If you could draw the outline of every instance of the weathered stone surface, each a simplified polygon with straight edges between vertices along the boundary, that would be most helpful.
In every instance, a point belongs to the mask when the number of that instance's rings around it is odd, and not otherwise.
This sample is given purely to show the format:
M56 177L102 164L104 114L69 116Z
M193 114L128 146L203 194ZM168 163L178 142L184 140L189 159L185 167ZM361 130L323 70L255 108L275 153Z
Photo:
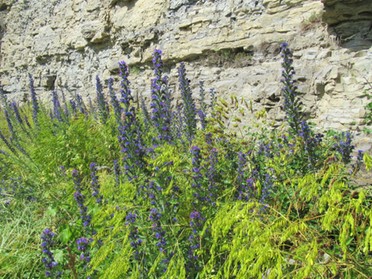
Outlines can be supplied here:
M163 49L166 66L174 66L180 61L186 61L188 73L196 93L199 80L205 80L205 87L214 87L221 96L235 95L251 103L254 111L266 110L271 119L278 121L284 117L280 107L280 75L281 71L279 48L281 42L287 41L293 49L299 89L303 92L303 101L310 116L323 128L351 129L359 133L365 113L364 107L367 103L366 91L371 92L372 74L370 69L372 64L372 2L368 0L325 0L321 1L307 0L106 0L30 0L26 1L0 0L0 83L11 98L21 98L28 91L27 72L32 73L35 77L38 93L49 97L51 89L63 90L69 96L77 92L94 94L94 79L97 74L105 79L117 73L117 61L126 59L132 70L132 85L134 94L149 95L151 72L151 54L155 48ZM171 84L177 94L177 73L175 68L169 72Z
M342 46L354 49L361 49L370 47L372 39L372 1L368 0L344 0L340 1L330 0L323 0L326 12L323 16L323 20L329 25L329 31L337 36Z

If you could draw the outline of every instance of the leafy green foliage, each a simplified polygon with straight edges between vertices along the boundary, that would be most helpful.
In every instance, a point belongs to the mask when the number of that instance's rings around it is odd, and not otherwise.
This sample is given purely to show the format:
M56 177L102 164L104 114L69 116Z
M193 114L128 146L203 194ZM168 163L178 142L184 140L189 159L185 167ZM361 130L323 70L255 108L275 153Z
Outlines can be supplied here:
M4 97L0 123L3 137L0 143L0 178L2 182L0 193L0 278L42 278L46 275L42 261L40 234L47 228L54 232L56 240L51 252L56 264L50 267L62 272L64 278L184 278L367 278L371 274L372 230L372 196L365 189L356 187L352 181L358 171L372 169L372 160L369 153L359 157L358 167L343 158L350 155L352 147L348 140L340 144L338 134L327 133L323 138L315 134L310 126L299 123L296 132L285 126L275 129L258 124L265 116L258 113L256 124L245 123L244 115L250 107L248 102L232 96L230 100L217 100L212 96L214 105L208 112L202 103L207 125L196 130L192 137L187 133L180 133L165 140L157 138L158 130L150 119L134 108L138 105L132 103L129 117L137 124L131 127L125 115L119 115L130 101L115 108L106 106L104 94L99 95L101 108L111 112L103 118L98 108L88 112L74 108L74 102L56 118L47 106L39 105L35 115L31 104L20 108L22 119L33 119L38 124L20 122ZM92 180L104 199L97 204ZM134 159L137 146L141 151L139 165ZM91 175L90 164L95 162L96 172ZM90 220L88 229L81 214ZM132 132L134 139L128 136Z

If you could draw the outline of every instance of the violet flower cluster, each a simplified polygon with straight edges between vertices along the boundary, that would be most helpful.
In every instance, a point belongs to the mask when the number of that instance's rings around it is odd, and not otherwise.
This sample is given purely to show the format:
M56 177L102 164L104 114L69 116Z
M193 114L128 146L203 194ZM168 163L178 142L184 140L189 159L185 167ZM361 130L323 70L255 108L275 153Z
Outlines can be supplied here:
M98 110L99 116L101 121L104 123L106 122L109 114L108 106L106 102L103 90L103 87L100 79L97 75L96 77L96 94Z
M218 194L217 182L218 180L218 171L217 167L218 161L218 152L216 148L212 148L210 151L209 160L209 168L207 169L207 173L206 175L208 179L208 193L206 197L207 202L208 202L213 206L215 206L215 200Z
M185 120L186 137L190 141L192 140L195 134L196 130L196 109L190 86L190 82L187 78L186 73L185 64L181 63L178 69L179 88L180 88L181 95L183 102L183 113Z
M16 119L21 126L25 125L24 124L24 123L21 117L17 103L13 101L14 102L11 102L10 106L12 109L16 118Z
M176 110L172 112L173 116L172 117L172 134L173 138L177 138L181 140L183 143L182 135L183 137L183 131L186 129L185 124L184 117L182 109L183 109L181 104L177 104L176 106Z
M92 239L89 239L85 237L80 237L82 238L77 239L76 243L77 245L77 250L81 252L80 256L80 260L86 263L85 268L86 269L88 265L87 265L91 260L91 258L89 250L90 243L92 242Z
M141 253L139 250L142 244L142 240L139 235L138 227L134 225L137 219L137 214L130 212L129 211L126 217L125 225L129 226L130 228L129 236L130 240L130 244L134 251L134 259L138 261L141 257Z
M12 148L15 147L25 155L28 156L27 152L25 150L20 144L19 139L18 141L18 136L12 122L11 115L9 111L10 107L7 102L6 98L4 95L5 102L4 107L5 105L4 111L4 115L7 123L9 134L10 132L10 143L7 141L5 137L0 130L0 136L3 141L14 154L16 154L16 149Z
M155 244L159 252L163 255L163 259L159 266L162 270L162 272L165 272L171 257L172 257L173 253L168 250L168 245L166 232L162 225L162 220L169 216L167 213L171 210L173 212L171 208L172 204L167 201L163 204L164 198L162 191L163 191L162 187L157 184L154 180L151 180L148 185L148 187L146 190L151 206L149 216L150 221L154 239L155 239ZM164 183L168 183L170 177L166 177ZM172 191L174 194L177 190L173 187ZM172 162L167 162L166 165L174 163ZM156 167L155 170L157 171L160 169ZM174 223L177 219L173 219ZM167 216L163 216L164 213Z
M166 257L167 253L166 246L167 246L166 235L165 231L162 227L160 220L162 215L161 214L157 208L151 208L149 216L149 218L152 223L152 231L153 229L154 236L157 241L156 245L161 253L163 253Z
M15 118L23 131L24 132L26 133L28 137L31 137L29 130L27 129L26 124L30 129L30 125L27 119L27 116L23 116L26 118L23 120L19 111L19 109L17 103L14 101L10 103L10 107L12 110L14 114Z
M294 135L298 135L300 131L300 124L303 119L302 109L302 105L298 97L297 87L295 83L294 77L295 73L294 69L292 65L293 61L292 57L293 55L291 51L288 47L288 43L281 43L281 51L283 59L282 66L282 81L283 86L281 91L284 98L284 109L288 123Z
M85 201L85 197L82 193L81 184L81 179L77 170L75 168L72 172L72 177L74 182L75 188L74 198L77 203L78 206L80 211L80 215L82 222L83 226L87 232L89 230L91 221L91 217L88 213L88 209L85 205L84 203Z
M29 79L29 83L31 95L32 107L32 117L35 125L37 126L38 124L38 118L37 120L38 114L40 109L39 106L35 89L34 84L34 80L31 74L28 74Z
M66 99L65 95L63 91L61 91L62 100L64 108L65 120L68 121L70 114Z
M186 266L187 270L190 275L196 275L196 274L201 268L200 264L198 262L198 258L197 252L201 245L201 238L200 234L203 228L205 221L205 219L199 211L194 210L190 214L190 222L189 224L191 229L191 233L188 239L189 240L189 244L188 257Z
M131 101L132 103L133 98L131 92L130 86L130 82L128 78L129 76L129 70L127 65L124 61L120 61L122 62L119 62L119 73L121 80L120 87L121 85L121 91L120 89L121 97L120 102L125 105L124 106L124 112L126 113L130 111Z
M202 188L203 176L201 172L201 161L202 163L201 151L199 147L194 145L191 149L192 159L192 175L193 183L192 181L193 194L196 199L193 203L195 207L198 202L202 204L205 200L205 198L202 192Z
M54 256L51 250L52 250L55 244L55 237L57 235L48 228L42 232L41 239L42 241L41 246L43 255L42 260L46 269L45 274L46 277L55 278L61 278L62 273L59 271L57 269L58 264L54 257Z
M334 145L335 150L341 155L341 160L342 158L343 163L348 164L351 160L351 154L354 148L354 145L352 145L352 136L350 132L344 132L339 136L335 136L335 140L338 142Z
M75 100L74 99L70 99L69 101L73 116L74 114L74 117L77 113L77 104Z
M10 151L16 155L18 154L16 150L14 148L9 142L6 138L1 129L0 130L0 138L8 148Z
M90 164L91 177L92 195L96 198L96 202L97 204L101 204L103 199L103 197L100 193L100 185L98 180L96 162L95 164L94 162Z
M141 94L140 99L142 115L144 116L144 119L146 128L149 128L149 123L150 125L151 119L150 114L146 105L145 100Z
M323 135L322 134L318 134L314 136L309 126L306 121L302 121L300 124L300 128L299 135L302 139L304 144L304 149L306 153L309 163L309 167L310 169L314 169L316 165L317 161L317 156L316 151L319 144L321 143Z
M88 112L81 95L80 94L76 94L76 105L78 109L80 112L81 113L87 115Z
M238 200L241 200L248 201L250 196L249 193L250 188L247 186L248 182L252 182L246 179L246 172L245 168L247 161L247 155L244 153L240 152L239 151L238 156L237 179L236 184L237 184L236 195L235 195Z
M54 89L52 92L53 114L53 118L57 119L60 123L61 122L63 121L61 113L62 108L61 107L59 99L56 91Z
M121 107L119 101L116 96L113 88L113 84L114 80L111 78L109 78L108 81L108 86L111 103L112 107L113 107L116 121L117 121L118 125L120 125L121 119L122 108Z
M129 179L133 179L135 176L135 170L143 167L144 163L143 158L145 154L145 148L142 139L142 134L140 126L137 122L135 111L135 108L131 106L132 97L130 88L129 87L130 81L129 83L128 77L129 73L128 68L125 62L120 62L119 64L121 80L121 97L120 101L124 106L121 116L121 124L119 127L119 141L123 155L123 161L125 172L129 178Z
M201 129L204 130L205 130L206 126L207 105L205 101L205 94L204 83L205 82L201 81L199 83L200 90L199 95L200 95L199 104L199 108L197 111L198 117L199 115L199 120L201 125Z
M16 134L11 120L10 117L9 113L7 109L4 109L4 115L7 123L8 129L8 130L10 133L11 139L10 137L11 141L12 141L16 139Z
M213 88L211 88L210 91L210 108L213 113L215 106L217 102L217 97L216 90Z
M161 50L156 49L153 54L153 58L152 60L154 68L154 72L155 76L151 83L151 104L152 120L157 130L158 136L158 140L163 141L169 142L172 140L171 131L171 119L172 115L171 110L171 102L170 91L168 87L168 81L167 77L163 75L163 64L161 56L162 54Z
M269 199L270 191L271 191L273 187L273 183L272 178L270 175L271 174L266 173L265 176L265 178L261 184L261 192L260 196L259 201L262 205L261 210L264 210L266 207L265 202L266 204L268 197Z

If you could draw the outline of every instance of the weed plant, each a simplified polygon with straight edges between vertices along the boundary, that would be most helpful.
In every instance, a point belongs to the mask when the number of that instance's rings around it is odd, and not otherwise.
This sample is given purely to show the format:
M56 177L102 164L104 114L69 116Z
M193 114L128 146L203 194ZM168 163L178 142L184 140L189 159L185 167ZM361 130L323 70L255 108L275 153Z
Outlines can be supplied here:
M230 102L216 98L214 90L208 98L202 83L199 97L190 88L185 65L181 63L178 69L181 100L176 106L163 69L161 50L154 50L154 77L151 82L151 104L135 103L131 95L129 69L124 62L120 62L120 92L115 92L113 79L108 79L108 93L104 89L103 84L97 76L95 107L88 109L79 95L69 100L53 91L51 105L40 103L33 87L33 79L30 74L31 101L22 107L8 101L2 93L0 132L0 278L273 278L370 278L372 271L372 198L365 190L356 188L352 181L359 170L372 168L372 156L359 152L357 162L352 161L352 134L346 133L335 136L316 134L305 118L295 83L291 52L287 44L282 44L283 70L282 89L286 121L280 129L272 129L247 122L242 115L229 118L230 111L245 113L241 106L245 101L232 97ZM240 126L240 136L236 136L230 126Z

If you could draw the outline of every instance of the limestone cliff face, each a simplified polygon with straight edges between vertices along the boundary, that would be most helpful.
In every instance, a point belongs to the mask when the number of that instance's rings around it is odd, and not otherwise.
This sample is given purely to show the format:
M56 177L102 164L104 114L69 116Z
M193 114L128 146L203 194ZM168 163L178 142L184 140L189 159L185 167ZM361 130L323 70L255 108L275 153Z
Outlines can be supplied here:
M214 87L221 96L232 94L251 100L255 110L265 109L273 119L279 119L284 115L280 110L280 65L279 44L286 40L294 51L299 88L304 94L304 102L311 116L321 127L358 130L363 121L367 101L366 92L372 92L372 1L366 0L147 0L0 0L0 82L9 97L20 98L27 92L27 72L34 74L38 91L41 96L49 96L51 89L63 90L67 94L94 94L94 79L97 74L105 79L117 72L117 61L124 60L131 66L133 91L137 94L149 95L150 62L153 49L158 48L163 50L166 63L170 69L180 61L186 61L188 73L195 86L199 80L204 80L206 87ZM176 71L173 67L169 74L176 92Z

